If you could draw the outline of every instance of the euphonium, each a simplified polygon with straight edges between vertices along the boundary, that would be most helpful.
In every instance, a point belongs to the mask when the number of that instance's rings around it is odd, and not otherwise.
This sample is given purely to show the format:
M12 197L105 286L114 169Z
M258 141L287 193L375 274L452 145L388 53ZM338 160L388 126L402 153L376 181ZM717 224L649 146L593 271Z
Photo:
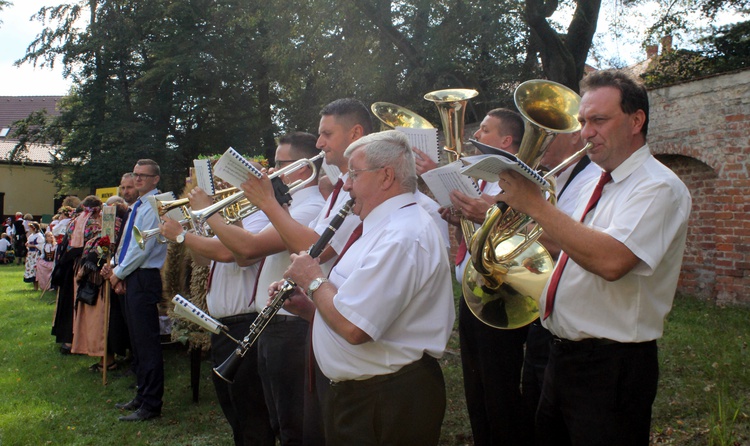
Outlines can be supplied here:
M271 320L278 312L296 287L295 282L288 278L269 303L258 315L251 325L248 333L238 345L234 352L221 364L213 369L216 375L228 382L232 383L244 356L256 341ZM308 254L314 258L319 256L323 251L348 214L349 214L354 203L354 199L349 199L333 218L317 242L308 250Z
M539 313L538 300L555 264L545 248L537 240L541 234L541 227L527 228L532 221L527 215L515 211L502 204L491 206L482 226L475 232L468 247L471 254L471 261L465 270L462 284L464 298L471 312L483 322L496 328L511 329L525 326L537 318ZM533 80L522 83L515 91L514 98L517 107L525 121L525 132L517 157L531 167L536 169L549 144L557 134L575 132L581 128L577 119L580 97L570 89L554 82L543 80ZM584 152L585 148L563 163L570 163ZM544 178L549 178L565 166L560 165ZM550 201L555 201L554 189L548 192Z

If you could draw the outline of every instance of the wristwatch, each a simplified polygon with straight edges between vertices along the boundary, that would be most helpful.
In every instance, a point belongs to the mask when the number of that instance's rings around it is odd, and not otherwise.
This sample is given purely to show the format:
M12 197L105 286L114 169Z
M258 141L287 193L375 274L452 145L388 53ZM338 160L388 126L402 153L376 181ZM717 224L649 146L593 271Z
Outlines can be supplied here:
M318 290L321 285L326 282L328 282L328 279L324 277L321 277L314 279L310 284L307 291L307 295L312 301L313 297L313 293Z
M182 244L185 240L185 236L188 230L184 229L183 228L183 232L178 235L177 234L176 241L177 243Z

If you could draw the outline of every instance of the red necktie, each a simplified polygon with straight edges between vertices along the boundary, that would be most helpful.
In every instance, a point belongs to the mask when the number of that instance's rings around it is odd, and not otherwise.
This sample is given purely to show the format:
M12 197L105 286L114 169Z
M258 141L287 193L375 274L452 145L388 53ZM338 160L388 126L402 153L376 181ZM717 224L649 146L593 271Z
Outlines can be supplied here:
M467 253L467 247L465 237L462 237L461 241L457 250L455 260L455 264L456 266L460 265L463 261ZM487 183L486 181L480 180L480 192L483 192Z
M314 390L315 376L315 371L314 367L315 361L315 357L312 338L313 323L314 319L310 322L309 329L309 355L310 361L308 365L308 369L310 386L310 391ZM360 223L352 233L338 257L334 263L331 269L332 270L350 247L357 239L361 237L363 230L363 223Z
M547 291L545 310L543 319L547 319L552 312L556 293L561 276L568 260L568 256L565 252L561 252L560 257L558 261L558 265L554 271ZM585 209L580 220L582 223L586 216L596 205L601 197L604 185L612 179L610 172L603 172Z
M331 269L332 270L344 255L350 247L357 239L361 237L363 230L363 222L361 222L355 229L346 243L338 257L334 263Z
M330 201L329 207L325 215L325 219L329 216L332 209L342 188L344 183L342 179L340 177L334 187L331 198L331 203Z
M266 260L266 256L258 263L258 270L256 276L255 284L248 307L252 306L256 299L258 290L259 283L259 279L261 274L262 269Z
M210 290L210 289L214 272L216 265L217 261L213 261L211 264L209 272L206 283L206 293L207 295Z

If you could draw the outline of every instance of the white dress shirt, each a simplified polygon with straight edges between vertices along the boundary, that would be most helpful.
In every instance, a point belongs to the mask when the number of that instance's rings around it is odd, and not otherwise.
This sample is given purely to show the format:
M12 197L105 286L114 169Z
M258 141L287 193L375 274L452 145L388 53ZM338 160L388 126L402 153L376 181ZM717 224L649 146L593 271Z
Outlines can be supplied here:
M604 187L602 196L596 207L586 216L585 225L610 235L628 247L640 260L634 269L617 281L610 282L583 269L572 258L568 260L557 289L554 311L542 324L554 334L565 339L605 338L621 342L643 342L656 339L662 336L664 318L670 310L678 281L686 237L691 201L688 189L676 175L652 156L646 144L611 172L613 180ZM573 218L580 219L596 183L590 183L582 192ZM541 302L541 315L545 310L545 298Z
M212 273L210 287L206 296L207 307L211 316L215 318L220 318L255 312L255 308L251 301L258 272L258 263L243 268L234 262L225 263L212 261L211 265ZM252 233L257 233L267 226L269 221L266 215L262 212L258 211L242 219L243 228Z
M455 316L453 296L446 248L433 220L424 209L417 205L414 194L408 193L391 198L374 209L364 220L363 234L348 250L342 260L332 270L329 278L338 291L334 298L334 305L341 315L368 334L373 340L359 345L352 345L332 330L316 311L313 327L313 344L317 361L324 375L334 381L366 379L378 375L390 374L420 359L425 353L438 359L442 356L451 333Z
M267 293L270 284L283 278L283 275L290 264L290 253L286 250L266 257L258 277L256 297L254 303L256 311L261 312L266 305L268 300ZM306 226L314 219L316 218L324 207L326 201L321 194L317 186L312 186L296 191L292 196L293 199L289 208L290 214L294 220ZM290 316L292 314L281 308L277 314Z

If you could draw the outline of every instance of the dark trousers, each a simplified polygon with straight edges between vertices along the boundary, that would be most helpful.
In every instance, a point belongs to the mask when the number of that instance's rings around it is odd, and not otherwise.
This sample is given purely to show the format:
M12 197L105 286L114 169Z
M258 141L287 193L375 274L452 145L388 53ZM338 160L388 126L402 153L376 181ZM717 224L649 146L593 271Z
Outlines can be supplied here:
M531 441L528 429L524 429L523 421L524 417L520 387L524 352L523 346L527 336L528 327L509 330L496 329L485 324L473 315L462 297L459 304L459 329L465 396L475 446L502 445L525 445Z
M162 350L160 339L159 314L157 306L161 298L162 292L162 283L159 269L138 269L129 275L126 280L125 312L134 360L138 388L135 400L141 403L142 407L152 412L161 412L164 389L164 370Z
M323 403L326 446L417 445L425 446L438 444L446 403L444 378L439 364L436 359L426 355L421 359L392 374L377 376L363 381L347 381L330 384Z
M301 318L292 316L277 315L269 323L258 340L258 371L260 375L273 429L279 439L282 446L303 444L303 415L305 384L305 353L307 346L305 342L309 325L307 321Z
M549 357L550 344L552 340L552 334L542 326L540 321L536 320L529 325L529 329L527 337L522 376L522 396L524 403L524 428L530 432L533 432L535 415L541 394L545 372Z
M219 403L232 429L235 446L275 445L275 439L271 426L258 370L257 349L257 344L250 348L242 360L234 378L234 382L230 384L213 373L211 374ZM211 335L211 353L212 361L215 367L224 362L236 350L237 344L224 335ZM248 334L249 328L258 313L252 313L228 318L222 318L221 322L227 326L230 335L236 339L242 339Z
M312 325L306 335L305 343L306 347L305 351L304 398L303 423L304 439L303 444L306 446L326 446L324 434L322 412L322 405L328 386L329 381L322 373L315 359L312 349Z
M574 343L554 340L552 344L536 420L538 445L619 446L648 446L652 404L656 395L658 376L657 348L656 341L641 343L615 343L604 345L590 340Z

